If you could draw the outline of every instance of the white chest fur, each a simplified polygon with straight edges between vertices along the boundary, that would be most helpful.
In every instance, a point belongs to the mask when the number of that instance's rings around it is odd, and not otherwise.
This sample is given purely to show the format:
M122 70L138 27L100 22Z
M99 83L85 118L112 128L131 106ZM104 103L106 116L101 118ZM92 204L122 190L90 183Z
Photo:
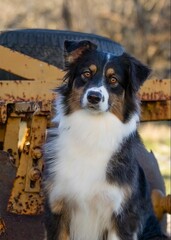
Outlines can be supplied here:
M52 170L55 174L54 184L50 196L50 201L53 205L53 202L59 199L64 199L76 205L76 209L72 210L71 231L72 239L79 240L98 239L98 234L109 225L110 218L113 211L118 212L124 199L124 188L122 189L117 186L114 186L106 182L106 167L112 155L119 147L124 137L125 137L132 133L136 128L137 116L133 116L129 122L124 124L112 114L108 112L103 114L93 115L83 109L61 119L59 127L59 136L53 146L56 150L56 156L54 156L54 161L52 165L53 169Z

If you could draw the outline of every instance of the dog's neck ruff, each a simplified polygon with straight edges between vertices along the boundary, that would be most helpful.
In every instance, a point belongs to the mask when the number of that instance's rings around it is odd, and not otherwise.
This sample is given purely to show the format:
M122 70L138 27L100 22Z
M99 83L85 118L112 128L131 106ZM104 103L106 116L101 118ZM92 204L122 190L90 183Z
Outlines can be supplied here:
M62 102L63 98L61 95L56 102L56 106L58 110L58 113L54 119L58 126L58 139L56 140L58 155L59 157L59 151L62 155L63 153L61 149L64 149L68 151L68 158L74 155L78 154L88 160L85 160L88 167L91 167L94 161L91 160L93 155L97 156L98 154L102 156L99 160L97 157L97 166L100 162L100 161L104 162L104 168L112 156L119 151L122 145L123 141L127 139L131 134L134 134L137 128L137 124L139 123L139 116L137 112L134 113L126 123L122 122L119 118L109 111L100 113L93 114L91 111L83 109L78 110L70 114L66 115L64 113L64 107ZM90 160L90 166L87 164ZM65 151L64 155L67 153Z
M100 113L94 114L90 112L92 111L86 110L77 110L77 111L65 116L60 119L59 126L59 135L63 135L67 131L74 137L72 141L78 141L78 143L85 144L91 148L95 146L100 148L104 148L104 150L109 148L113 152L117 151L119 146L122 142L123 139L127 138L130 134L134 133L137 128L137 123L139 119L138 115L136 114L133 115L128 122L124 123L119 120L115 115L109 112Z
M52 207L56 201L63 199L71 205L76 206L76 207L71 208L71 222L70 231L72 240L79 240L81 235L86 240L92 239L93 240L98 239L100 233L110 226L111 212L119 213L122 208L122 204L125 198L125 191L128 190L126 186L120 187L117 185L112 185L106 181L106 172L107 166L113 154L120 150L123 140L135 132L137 127L138 115L134 114L127 123L121 122L114 114L107 112L97 114L93 114L89 111L82 109L67 115L63 115L63 107L58 105L62 103L57 104L59 112L58 118L55 121L60 119L58 130L58 137L50 148L53 146L53 150L54 154L51 167L51 174L55 173L52 189L51 189L49 199ZM113 239L118 239L115 235Z
M134 134L137 128L137 122L139 121L139 117L137 113L134 113L130 119L130 120L125 123L121 121L113 114L109 112L94 114L87 110L83 109L78 110L68 115L64 115L63 111L63 107L61 105L61 99L57 105L59 110L57 118L53 119L58 122L58 137L53 146L56 150L52 151L55 153L54 160L54 164L57 168L57 172L59 170L60 162L64 165L64 162L70 166L75 164L81 168L84 168L84 172L88 171L97 169L98 178L103 176L105 181L106 175L106 171L107 165L112 156L119 151L122 145L123 141L127 139L131 134Z

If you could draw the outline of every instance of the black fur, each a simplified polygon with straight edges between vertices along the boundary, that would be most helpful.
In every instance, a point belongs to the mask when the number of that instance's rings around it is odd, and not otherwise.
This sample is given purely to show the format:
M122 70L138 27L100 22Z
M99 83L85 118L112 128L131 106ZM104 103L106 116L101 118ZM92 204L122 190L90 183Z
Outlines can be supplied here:
M137 146L142 143L138 133L131 136L123 143L121 148L119 152L113 156L108 165L107 174L107 180L112 183L116 183L121 186L128 184L133 189L133 193L131 197L127 202L124 207L124 211L119 215L113 214L113 220L117 223L118 235L124 240L132 240L132 234L138 226L139 230L138 240L156 239L157 236L161 240L167 239L167 237L162 234L159 223L156 218L153 211L152 206L148 184L143 171L139 165L138 160L134 158Z
M46 230L47 238L49 240L58 240L59 233L60 229L60 225L62 216L61 214L56 214L51 212L48 202L47 200L45 203L45 225L47 232Z

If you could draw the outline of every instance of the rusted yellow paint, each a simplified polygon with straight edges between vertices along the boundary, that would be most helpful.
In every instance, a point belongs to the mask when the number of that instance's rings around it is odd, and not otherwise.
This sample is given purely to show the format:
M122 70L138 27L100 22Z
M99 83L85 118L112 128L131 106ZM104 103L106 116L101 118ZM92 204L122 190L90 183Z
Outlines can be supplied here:
M5 125L0 125L0 141L1 143L4 142L5 134Z
M141 105L141 121L159 121L170 120L171 118L171 101L143 101Z
M171 195L169 195L165 196L161 191L157 189L153 189L151 196L152 201L153 205L153 207L156 217L160 220L162 220L164 214L169 213L167 214L171 214Z
M0 123L5 123L7 119L7 106L5 102L3 101L2 103L0 100ZM0 98L1 100L1 96Z
M0 102L4 103L4 102L8 103L23 102L37 102L42 101L48 103L50 100L50 102L55 98L56 94L51 90L55 89L58 84L54 81L47 81L42 81L0 81L0 86L1 90L0 97Z
M28 192L40 192L41 188L40 183L41 185L41 178L37 179L37 181L33 181L31 180L35 177L33 175L34 169L38 169L42 174L43 162L41 151L42 144L43 144L45 139L45 135L47 124L47 120L46 116L33 116L32 123L31 135L29 151L29 159L27 169L26 182L25 187L25 191ZM31 185L34 184L34 187ZM39 154L38 152L39 150Z
M32 180L30 176L30 171L33 168L38 168L42 173L43 161L41 155L35 155L41 158L36 159L34 155L34 150L37 148L41 149L41 147L45 139L45 132L47 125L47 121L46 116L35 115L32 117L30 133L27 138L25 142L23 151L21 155L19 167L18 167L16 176L10 198L8 204L8 211L18 214L33 215L42 213L43 209L43 195L41 192L41 177L35 181Z
M159 79L161 80L155 79L148 79L141 88L139 92L139 96L142 102L143 101L162 101L171 100L171 80L169 79Z
M61 79L63 75L62 71L56 67L53 66L46 63L30 57L2 46L0 46L0 69L2 69L13 73L27 79L38 80L36 81L42 80L40 81L47 80L55 80L57 81Z
M11 156L11 160L15 166L18 166L19 164L18 144L19 138L19 131L21 118L19 117L9 117L7 121L5 134L4 143L4 150L8 152L9 152L10 156Z

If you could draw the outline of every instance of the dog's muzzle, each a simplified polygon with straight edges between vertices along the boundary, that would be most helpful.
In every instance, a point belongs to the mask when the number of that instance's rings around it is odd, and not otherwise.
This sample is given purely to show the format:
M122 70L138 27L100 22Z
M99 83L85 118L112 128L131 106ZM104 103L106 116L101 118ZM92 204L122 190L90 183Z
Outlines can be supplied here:
M90 104L97 104L101 101L102 101L103 96L102 95L100 92L94 91L89 91L87 95L87 99Z
M83 108L86 109L97 112L105 112L107 111L109 107L108 106L108 102L109 96L107 91L105 87L101 86L103 87L96 88L92 88L87 90L84 95L82 103Z

